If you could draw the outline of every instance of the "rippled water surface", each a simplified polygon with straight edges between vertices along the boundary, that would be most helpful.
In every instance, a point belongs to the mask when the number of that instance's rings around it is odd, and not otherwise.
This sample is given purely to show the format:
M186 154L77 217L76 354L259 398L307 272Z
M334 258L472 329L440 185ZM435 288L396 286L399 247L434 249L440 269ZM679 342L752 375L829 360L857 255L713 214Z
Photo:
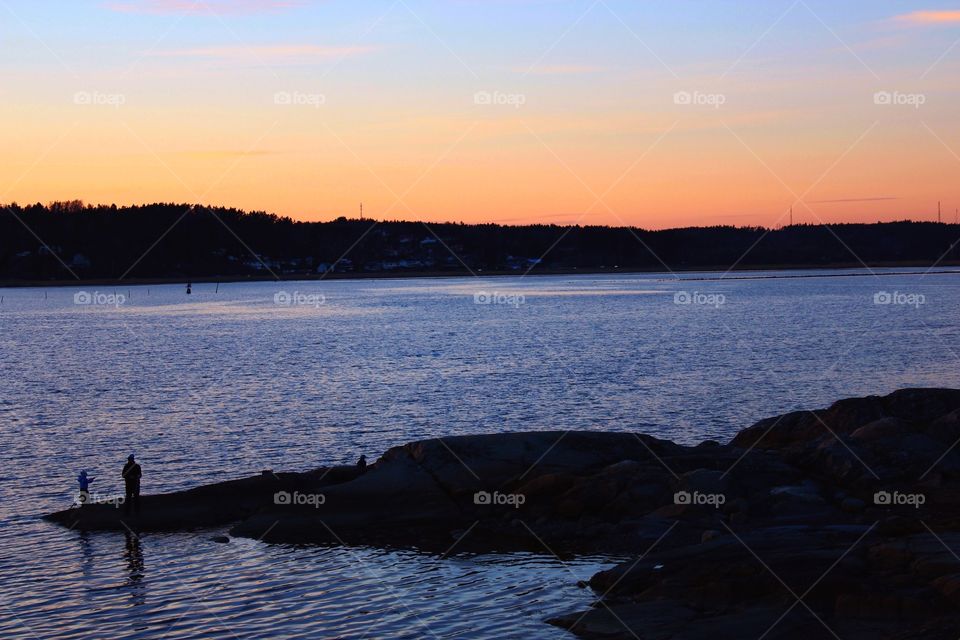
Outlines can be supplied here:
M434 556L409 550L268 545L244 539L216 545L208 532L163 535L81 534L37 521L37 515L71 505L77 471L90 469L101 495L120 491L119 467L132 450L141 458L146 492L171 490L274 468L296 470L378 456L388 446L435 435L547 429L639 430L690 444L708 438L724 440L761 417L803 407L823 406L840 397L888 392L903 386L960 386L960 275L900 275L887 271L872 276L717 280L708 274L613 276L393 280L197 285L189 297L181 286L0 289L0 518L0 637L123 638L427 638L566 637L566 633L543 624L543 618L584 607L591 597L575 583L611 563L611 557L559 561L549 553Z

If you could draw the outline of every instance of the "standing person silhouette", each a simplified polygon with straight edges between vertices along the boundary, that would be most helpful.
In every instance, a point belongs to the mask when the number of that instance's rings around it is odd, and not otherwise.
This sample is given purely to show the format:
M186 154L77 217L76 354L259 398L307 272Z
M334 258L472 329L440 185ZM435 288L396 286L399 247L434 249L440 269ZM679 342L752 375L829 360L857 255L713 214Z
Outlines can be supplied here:
M136 514L139 515L140 511L140 482L142 475L142 471L140 466L135 460L135 456L131 454L123 468L122 475L125 485L125 493L124 510L125 514L129 514L132 505Z

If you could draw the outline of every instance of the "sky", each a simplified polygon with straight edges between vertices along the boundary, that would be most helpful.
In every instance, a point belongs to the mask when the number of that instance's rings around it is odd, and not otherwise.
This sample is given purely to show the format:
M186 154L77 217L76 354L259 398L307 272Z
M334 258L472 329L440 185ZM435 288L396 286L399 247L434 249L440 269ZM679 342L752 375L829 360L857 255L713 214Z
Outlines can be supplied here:
M188 202L274 212L305 221L358 216L361 201L368 217L389 220L631 225L652 228L727 224L777 226L790 222L817 223L937 218L938 201L951 222L960 203L960 2L869 0L314 0L0 0L0 202L27 203L79 199L92 203Z

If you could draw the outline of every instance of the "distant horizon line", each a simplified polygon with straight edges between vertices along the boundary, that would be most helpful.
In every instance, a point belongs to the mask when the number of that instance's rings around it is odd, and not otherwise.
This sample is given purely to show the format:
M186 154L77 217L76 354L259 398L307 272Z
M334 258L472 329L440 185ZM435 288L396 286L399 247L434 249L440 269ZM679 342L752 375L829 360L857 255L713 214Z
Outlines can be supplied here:
M416 219L379 219L367 216L357 217L342 214L332 218L323 220L299 219L291 215L275 213L264 209L248 209L225 205L208 205L186 202L166 202L158 201L140 204L88 203L80 199L68 200L55 200L45 203L37 202L25 205L15 201L6 204L0 203L0 209L8 210L14 208L27 209L39 206L47 210L65 205L75 208L78 203L85 209L101 209L105 208L132 209L159 206L174 206L186 209L210 209L235 211L242 215L264 214L302 224L328 224L341 221L368 222L379 224L408 224L482 226L496 226L510 228L518 228L538 226L551 226L561 228L585 228L628 229L652 232L723 228L738 229L761 229L773 231L794 227L827 227L847 225L921 224L940 224L946 226L956 226L959 222L956 208L953 222L946 220L906 218L892 220L825 222L789 222L779 225L722 223L679 226L647 227L634 224L594 224L543 222L501 222L493 220L470 222L449 220L441 221L432 221Z

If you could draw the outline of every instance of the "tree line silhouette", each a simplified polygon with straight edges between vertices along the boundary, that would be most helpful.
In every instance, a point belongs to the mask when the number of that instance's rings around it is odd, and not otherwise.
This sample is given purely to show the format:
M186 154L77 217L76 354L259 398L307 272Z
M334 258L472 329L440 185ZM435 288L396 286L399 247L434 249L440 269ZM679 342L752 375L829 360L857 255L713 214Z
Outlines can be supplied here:
M13 203L0 211L0 278L8 282L82 279L118 279L305 276L327 273L461 273L607 269L650 270L776 266L809 267L868 264L960 264L960 225L909 221L870 224L796 225L778 228L718 226L652 231L629 227L436 223L364 220L341 218L328 222L303 222L260 211L166 203L137 206L89 205L74 201L23 206Z

